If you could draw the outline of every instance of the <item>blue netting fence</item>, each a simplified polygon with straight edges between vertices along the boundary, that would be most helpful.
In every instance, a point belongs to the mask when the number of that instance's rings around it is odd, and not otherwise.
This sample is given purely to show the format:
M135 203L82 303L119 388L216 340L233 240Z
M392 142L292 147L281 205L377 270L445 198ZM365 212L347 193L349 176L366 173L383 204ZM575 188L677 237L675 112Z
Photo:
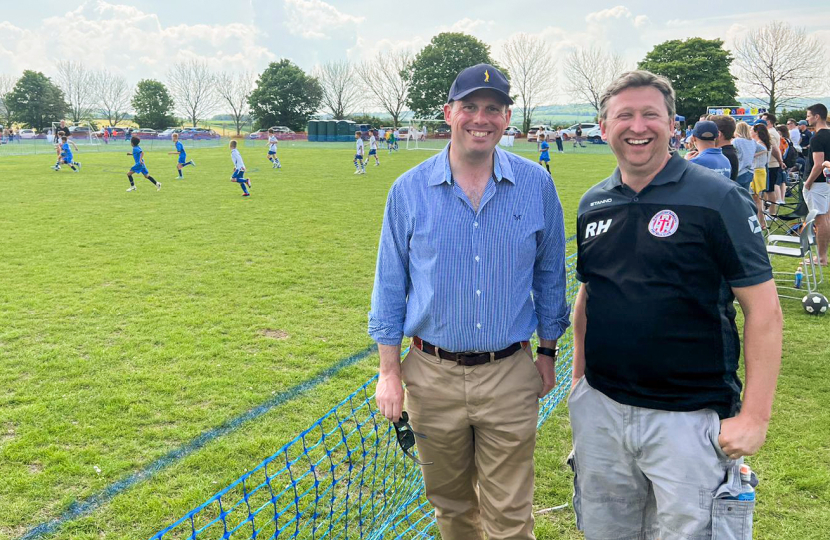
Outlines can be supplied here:
M170 525L154 535L150 540L277 539L360 539L373 540L438 538L438 533L431 506L425 498L420 468L403 455L397 443L393 426L375 408L374 397L375 377L373 377L295 438L251 470ZM540 402L539 427L545 422L570 389L570 373L573 354L571 329L559 340L560 360L557 364L557 386ZM579 287L574 277L575 254L566 258L568 302L572 305Z

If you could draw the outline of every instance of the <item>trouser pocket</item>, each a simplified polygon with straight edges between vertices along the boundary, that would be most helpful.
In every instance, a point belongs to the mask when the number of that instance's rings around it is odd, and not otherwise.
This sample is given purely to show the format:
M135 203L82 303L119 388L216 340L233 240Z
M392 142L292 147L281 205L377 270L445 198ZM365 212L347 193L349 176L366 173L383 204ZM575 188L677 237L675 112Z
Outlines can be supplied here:
M742 500L715 498L713 502L712 515L712 540L752 540L753 516L755 500Z
M583 531L582 508L582 499L577 476L577 465L575 452L573 449L566 460L573 473L573 484L574 488L572 502L576 520L576 525L578 530Z

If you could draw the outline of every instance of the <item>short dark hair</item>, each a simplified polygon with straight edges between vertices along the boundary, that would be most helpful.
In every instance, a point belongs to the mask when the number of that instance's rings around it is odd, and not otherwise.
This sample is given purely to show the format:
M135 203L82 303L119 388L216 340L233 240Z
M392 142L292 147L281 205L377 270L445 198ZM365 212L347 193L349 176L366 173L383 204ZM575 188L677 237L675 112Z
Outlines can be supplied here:
M775 114L770 112L766 112L760 115L767 121L774 125L776 124L777 120L777 118Z
M787 119L787 124L791 123L795 124L796 123L795 119L791 118Z
M827 121L828 111L827 107L824 104L818 103L807 107L807 109L811 114L819 116L823 121Z
M134 136L132 137L131 137L130 141L133 146L137 146L140 142L140 141L139 137L135 136Z
M62 135L61 140L65 142L67 141L67 137L66 136L63 136Z
M623 73L608 86L601 96L599 106L599 119L603 121L607 118L608 108L608 103L612 97L629 88L652 87L660 91L663 96L666 109L670 120L674 121L676 111L675 96L675 92L669 80L662 76L643 70L636 70Z
M718 130L727 141L733 139L735 135L736 125L735 119L730 116L722 115L714 115L709 119L716 124Z

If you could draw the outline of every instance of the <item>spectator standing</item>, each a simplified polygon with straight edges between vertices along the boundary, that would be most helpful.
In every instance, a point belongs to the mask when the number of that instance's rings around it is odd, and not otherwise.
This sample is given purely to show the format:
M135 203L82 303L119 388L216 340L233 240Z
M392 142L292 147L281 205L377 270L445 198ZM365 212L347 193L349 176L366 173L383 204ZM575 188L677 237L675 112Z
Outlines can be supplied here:
M750 538L753 504L736 504L742 488L739 471L744 457L756 453L766 438L781 357L782 317L770 264L749 197L738 185L667 151L674 120L674 92L668 80L640 70L623 74L601 95L599 116L601 128L620 165L609 178L587 191L580 202L577 220L578 256L576 274L581 284L574 306L574 351L572 391L568 399L574 450L569 462L574 471L576 523L588 539L660 539ZM732 302L736 297L745 315L743 348L747 378L743 396L738 370L741 345Z
M817 263L823 266L828 265L828 243L830 243L830 190L829 179L823 170L822 163L830 158L830 129L827 124L827 107L820 103L807 107L807 121L815 130L810 142L810 149L809 158L806 170L808 171L804 186L805 199L810 209L818 212L815 222L816 226L816 242L818 254Z
M562 127L557 125L553 132L553 136L557 146L558 153L564 153L563 146L562 131L561 133Z
M752 188L752 183L754 175L754 163L756 154L762 152L766 152L765 148L753 139L749 125L745 122L738 122L736 128L736 133L737 137L733 139L733 144L737 152L739 164L737 183L754 195Z
M716 146L719 135L719 131L714 121L698 121L694 128L692 136L696 150L686 154L685 158L691 162L704 167L708 168L725 177L730 179L730 162L723 154L722 150Z
M565 298L563 214L552 178L539 166L497 146L512 116L509 82L493 65L481 64L463 70L452 84L444 110L445 121L451 126L451 142L442 152L400 176L390 189L383 221L369 322L369 333L380 346L380 371L375 398L381 415L397 423L405 402L413 430L423 436L415 438L421 460L434 463L422 467L427 499L432 503L443 540L483 540L485 532L490 539L533 540L534 452L539 401L555 384L556 341L569 325L569 312ZM541 340L536 363L526 341L535 330ZM400 363L402 336L413 336L410 352Z
M789 132L789 137L792 143L796 146L798 151L800 152L801 135L796 122L794 119L791 118L787 120L787 128Z
M736 127L736 121L731 116L721 115L714 115L711 119L716 125L719 132L717 140L717 147L720 148L723 154L728 160L730 164L730 171L729 178L734 181L737 181L739 166L739 162L737 152L733 144Z
M580 147L585 147L582 136L583 134L581 127L581 125L577 125L577 126L574 133L574 144L573 142L574 148L576 148L578 143Z

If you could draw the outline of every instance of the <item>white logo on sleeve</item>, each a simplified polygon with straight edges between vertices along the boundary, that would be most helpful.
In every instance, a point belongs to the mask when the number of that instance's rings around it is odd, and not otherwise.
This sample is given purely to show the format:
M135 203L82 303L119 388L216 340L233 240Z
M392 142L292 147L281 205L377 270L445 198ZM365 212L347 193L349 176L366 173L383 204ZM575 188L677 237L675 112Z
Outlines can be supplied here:
M651 234L656 237L662 238L671 236L677 231L679 224L679 218L672 210L662 210L653 216L649 224L648 229Z
M753 234L762 233L762 228L759 223L759 221L756 215L753 215L748 218L749 227Z
M609 229L612 222L612 218L607 220L601 220L597 222L593 222L589 223L586 227L585 234L586 239L591 237L596 236L605 232Z

